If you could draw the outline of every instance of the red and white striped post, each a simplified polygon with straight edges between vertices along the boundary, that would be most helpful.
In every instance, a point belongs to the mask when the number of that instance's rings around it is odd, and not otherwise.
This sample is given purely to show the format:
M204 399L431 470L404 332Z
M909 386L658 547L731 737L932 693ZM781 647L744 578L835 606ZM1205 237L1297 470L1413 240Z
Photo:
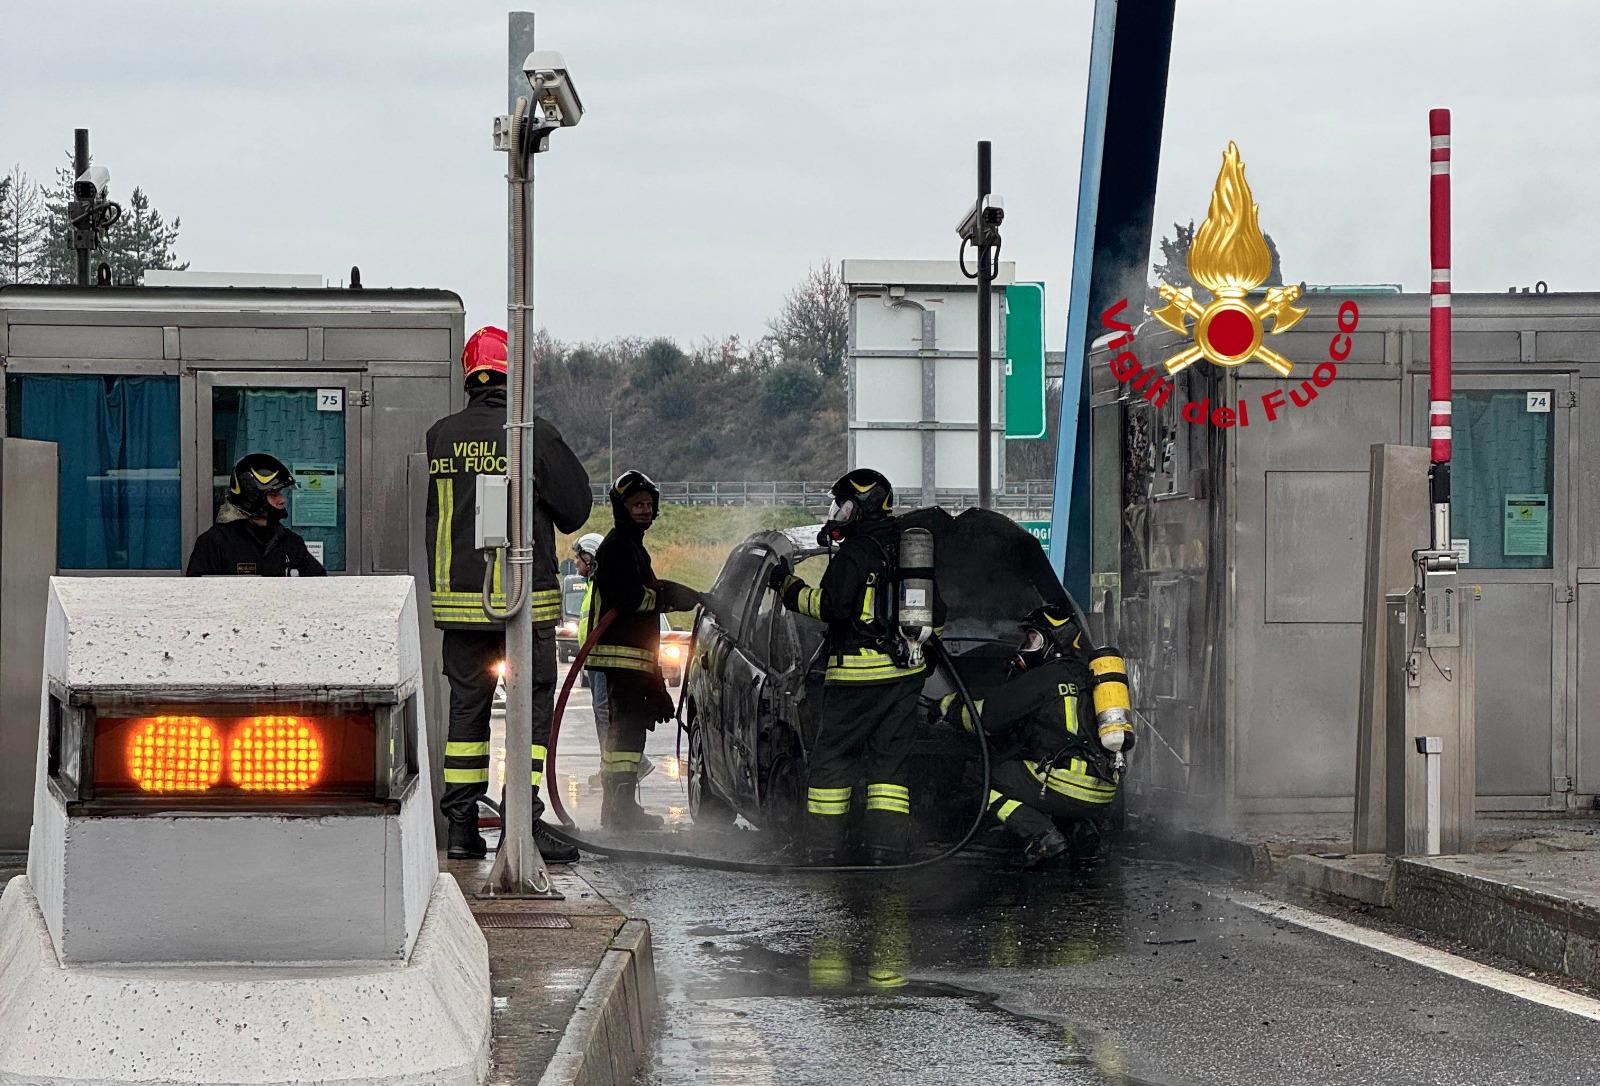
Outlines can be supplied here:
M1429 112L1430 143L1430 223L1431 243L1430 334L1430 498L1433 509L1432 550L1450 551L1450 466L1452 447L1451 331L1452 327L1450 233L1450 110L1434 109Z

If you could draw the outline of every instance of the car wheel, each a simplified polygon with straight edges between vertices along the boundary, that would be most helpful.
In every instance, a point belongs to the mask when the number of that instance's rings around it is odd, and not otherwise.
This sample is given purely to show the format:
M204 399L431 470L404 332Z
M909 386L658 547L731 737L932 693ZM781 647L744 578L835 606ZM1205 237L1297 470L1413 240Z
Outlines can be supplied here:
M702 726L691 725L688 731L687 785L689 814L694 823L701 826L722 827L732 824L735 811L712 789L706 764Z
M803 756L792 750L778 754L767 773L762 805L762 829L786 840L798 839L803 833L806 788Z

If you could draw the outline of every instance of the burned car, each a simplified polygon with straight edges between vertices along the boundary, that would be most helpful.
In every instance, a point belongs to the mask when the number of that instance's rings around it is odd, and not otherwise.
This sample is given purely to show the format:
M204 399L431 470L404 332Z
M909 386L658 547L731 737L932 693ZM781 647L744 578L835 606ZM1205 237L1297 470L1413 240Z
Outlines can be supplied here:
M812 585L819 584L830 552L816 541L817 526L753 533L732 551L696 619L684 696L689 810L697 824L727 824L737 815L759 827L790 835L798 829L805 809L806 761L823 697L825 625L787 610L767 585L772 566L785 559ZM954 517L939 508L924 508L899 516L900 527L926 527L934 536L936 578L948 612L943 638L965 683L975 690L1000 682L1014 650L1020 618L1042 603L1066 604L1067 596L1038 542L1012 520L989 510L969 509ZM966 827L977 802L972 788L962 786L963 766L978 753L972 739L945 726L920 725L913 756L913 813L925 838L946 840ZM935 699L952 689L941 669L931 666L923 694Z

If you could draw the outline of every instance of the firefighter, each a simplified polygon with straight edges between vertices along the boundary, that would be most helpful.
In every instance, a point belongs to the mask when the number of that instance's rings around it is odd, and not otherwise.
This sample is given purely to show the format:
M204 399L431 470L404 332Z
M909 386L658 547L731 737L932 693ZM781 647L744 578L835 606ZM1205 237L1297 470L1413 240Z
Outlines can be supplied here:
M187 576L223 575L288 576L326 576L325 568L309 551L302 537L282 524L287 514L286 492L298 485L288 467L273 456L260 452L247 454L234 465L227 493L217 512L215 524L197 538L186 567Z
M443 766L445 787L439 804L449 823L448 856L454 859L481 858L488 849L478 830L478 802L488 789L491 710L505 648L504 624L485 615L481 600L487 564L484 552L475 549L475 477L506 474L507 337L503 330L485 326L468 339L461 359L469 404L464 409L437 421L428 431L426 442L430 479L425 517L433 620L443 631L443 669L450 686L450 719ZM528 440L535 503L529 600L533 629L531 668L533 835L545 860L564 864L578 859L577 850L555 839L540 818L545 808L539 793L551 724L557 666L554 627L561 613L553 530L574 531L584 523L592 506L588 474L552 424L536 416ZM495 556L491 577L491 602L500 609L506 606L503 552Z
M586 578L585 592L581 603L576 638L580 646L587 642L591 626L591 607L593 596L594 576L598 568L597 554L604 537L597 533L587 533L574 541L573 547L578 573ZM585 677L590 690L597 740L600 750L605 748L609 718L607 699L607 684L604 672L585 666ZM641 754L637 778L641 780L653 771L654 766L648 756ZM602 788L605 777L603 772L597 772L589 778L590 788Z
M865 774L864 838L868 862L881 865L899 862L906 856L910 834L909 758L918 714L917 704L927 668L926 661L909 662L893 611L897 594L899 529L893 514L893 489L886 476L862 467L842 476L832 487L833 506L818 542L839 544L818 587L811 588L780 561L768 579L789 609L827 623L826 667L820 719L808 759L808 851L814 862L836 862L842 857L854 784ZM942 626L945 610L935 587L934 606L935 626Z
M992 737L989 814L1024 843L1024 864L1031 866L1073 850L1091 857L1098 849L1100 828L1118 793L1121 763L1112 751L1131 751L1133 736L1122 713L1097 724L1093 691L1098 682L1127 684L1114 649L1086 653L1084 637L1068 608L1048 604L1033 610L1021 624L1022 640L1007 681L975 701L986 733ZM971 713L951 693L940 700L941 717L971 731ZM1061 831L1057 821L1067 823L1072 841Z
M588 616L596 624L606 612L615 610L618 614L593 647L586 666L603 678L607 695L608 731L602 742L602 826L624 830L660 829L663 819L641 810L636 793L647 730L675 716L675 707L662 676L659 659L660 613L694 609L701 601L698 593L684 585L657 579L643 537L659 515L659 488L641 471L629 470L620 476L609 491L615 525L598 548Z

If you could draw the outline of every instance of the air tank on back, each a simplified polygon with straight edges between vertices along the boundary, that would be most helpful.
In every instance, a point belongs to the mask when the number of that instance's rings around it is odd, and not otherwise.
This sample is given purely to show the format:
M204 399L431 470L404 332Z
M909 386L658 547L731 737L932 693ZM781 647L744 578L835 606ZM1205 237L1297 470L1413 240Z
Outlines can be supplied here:
M911 667L922 663L922 646L934 631L934 544L932 532L924 528L912 527L901 531L899 546L899 593L897 613L901 636L906 643Z

